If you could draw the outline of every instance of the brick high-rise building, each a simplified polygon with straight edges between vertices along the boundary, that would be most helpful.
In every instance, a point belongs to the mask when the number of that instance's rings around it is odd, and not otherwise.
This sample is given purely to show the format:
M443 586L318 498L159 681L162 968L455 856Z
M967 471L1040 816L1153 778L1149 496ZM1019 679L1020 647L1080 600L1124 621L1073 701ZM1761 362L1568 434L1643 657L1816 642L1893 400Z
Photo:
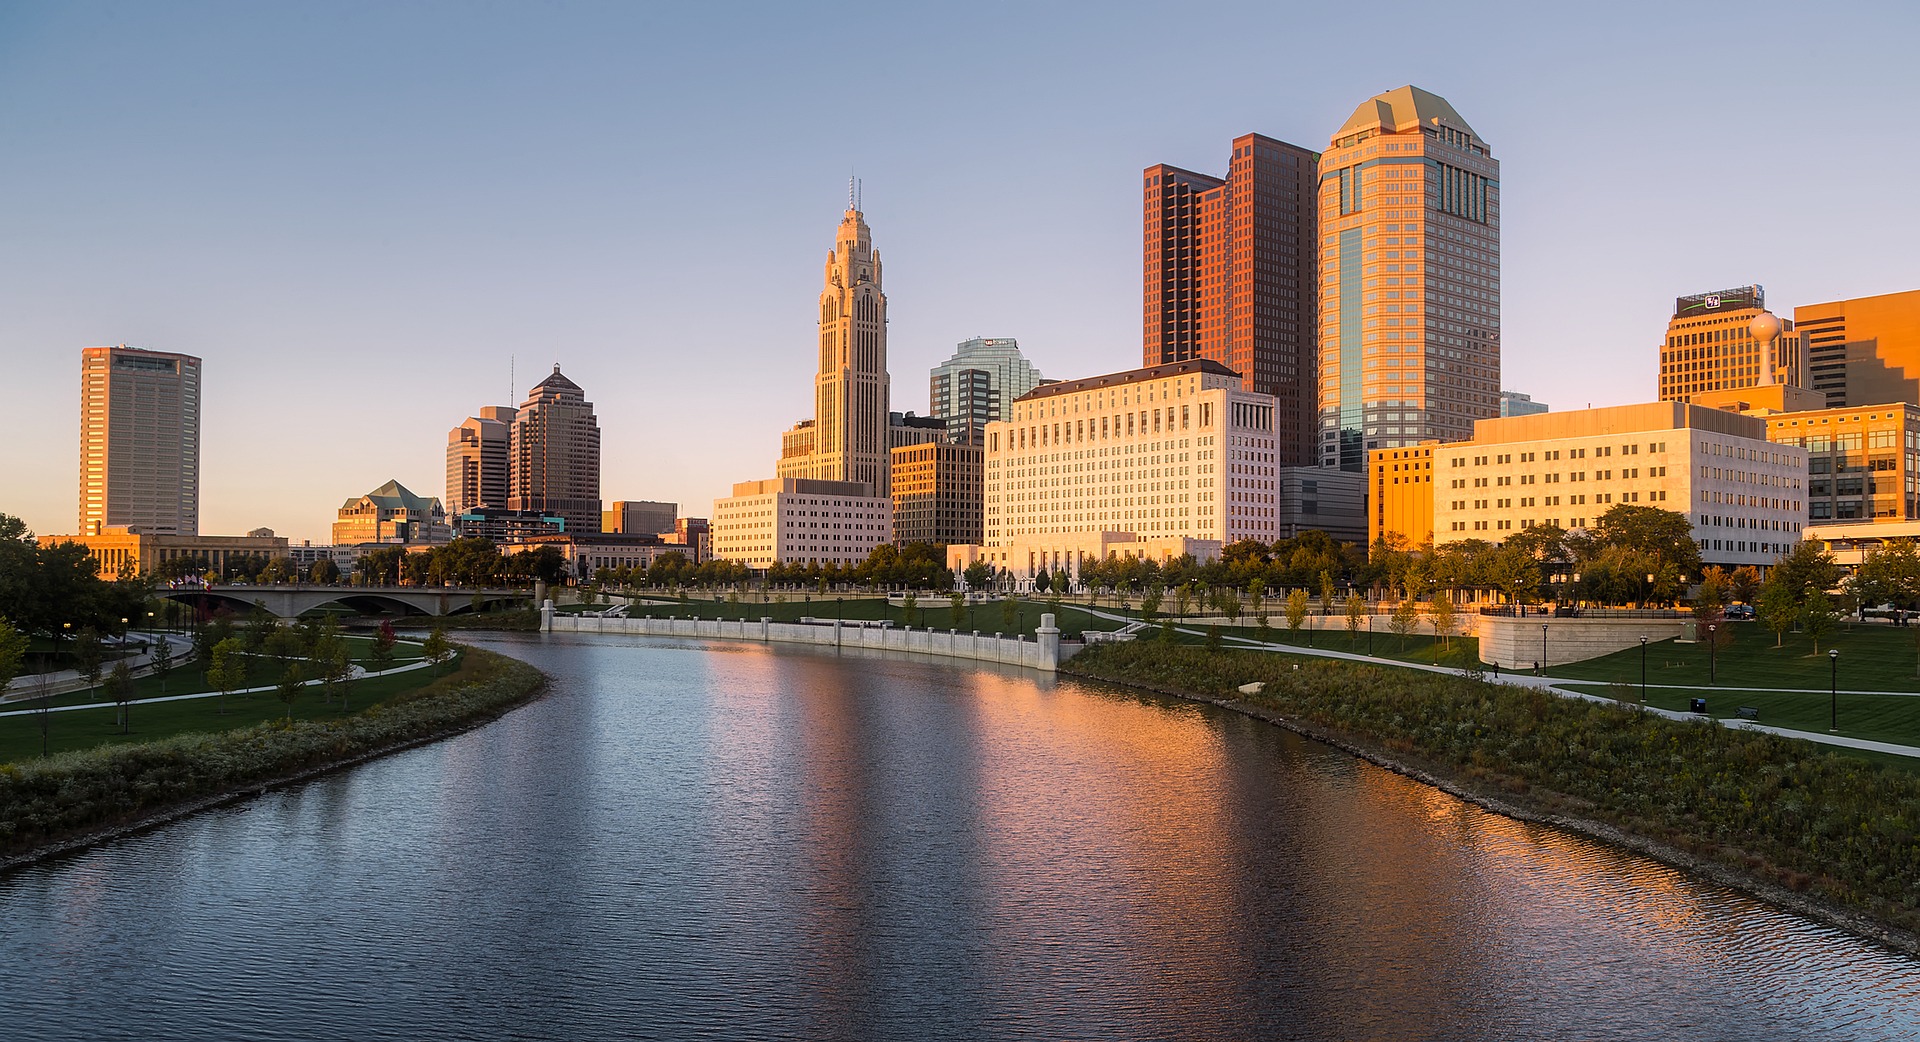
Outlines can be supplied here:
M99 536L109 527L124 527L147 535L198 535L201 359L189 355L151 351L123 346L83 348L80 446L79 532Z
M1336 132L1320 161L1319 417L1321 465L1364 471L1371 449L1413 446L1424 440L1462 441L1473 436L1475 421L1499 416L1500 365L1499 169L1486 144L1444 98L1408 85L1369 99Z
M1154 366L1195 357L1217 361L1240 375L1243 388L1275 398L1275 439L1280 466L1316 463L1318 322L1317 253L1318 168L1313 151L1254 133L1235 138L1227 174L1223 179L1162 164L1144 170L1143 366Z
M543 513L563 517L567 535L599 534L601 522L600 477L600 432L591 402L585 401L582 388L561 374L558 364L551 375L535 386L527 400L521 404L510 431L508 508L515 511Z

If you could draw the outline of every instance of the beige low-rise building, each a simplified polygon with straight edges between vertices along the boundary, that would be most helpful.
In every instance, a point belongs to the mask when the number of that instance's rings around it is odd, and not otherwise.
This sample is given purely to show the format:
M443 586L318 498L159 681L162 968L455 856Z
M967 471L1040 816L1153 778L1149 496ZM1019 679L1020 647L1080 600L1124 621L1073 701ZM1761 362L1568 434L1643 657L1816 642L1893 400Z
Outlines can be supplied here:
M1199 540L1182 537L1148 539L1131 532L1116 531L1108 532L1082 532L1017 537L1003 546L956 545L948 546L948 567L957 575L978 561L985 561L1021 589L1031 589L1034 577L1042 570L1052 573L1066 572L1072 582L1079 583L1084 569L1111 557L1136 559L1164 564L1181 556L1191 556L1196 562L1219 558L1222 547L1218 540Z
M856 565L866 560L876 546L893 541L892 502L887 496L874 496L866 483L794 478L777 478L735 484L732 496L716 500L710 528L714 559L736 561L754 569L765 569L777 564Z
M1480 539L1497 542L1536 523L1580 531L1590 527L1613 506L1621 504L1656 507L1688 515L1704 562L1728 566L1767 565L1799 539L1807 519L1808 451L1768 441L1766 419L1672 401L1477 421L1474 440L1433 446L1434 542Z
M262 558L278 559L290 557L288 540L264 530L245 536L224 536L140 533L123 526L110 526L95 534L41 536L38 545L49 546L70 542L85 546L93 559L99 562L101 576L108 579L157 574L164 562L175 560L197 561L215 575L223 575L231 563Z
M417 496L396 481L390 480L371 492L345 501L332 528L332 543L337 546L368 544L439 545L451 541L453 534L439 498Z
M1269 543L1278 537L1279 515L1273 397L1245 390L1237 373L1209 359L1189 360L1042 386L1014 402L1011 418L987 425L984 546L1004 546L1021 537L1123 531L1151 540L1181 537L1227 543L1249 538Z

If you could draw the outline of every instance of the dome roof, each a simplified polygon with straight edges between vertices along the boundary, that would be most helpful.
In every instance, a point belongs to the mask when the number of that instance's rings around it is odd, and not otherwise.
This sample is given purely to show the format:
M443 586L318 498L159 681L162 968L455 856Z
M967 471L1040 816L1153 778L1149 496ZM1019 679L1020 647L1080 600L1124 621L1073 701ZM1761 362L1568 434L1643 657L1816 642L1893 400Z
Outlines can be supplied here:
M1357 131L1376 127L1395 132L1410 130L1417 126L1444 125L1478 136L1444 98L1413 86L1408 85L1378 95L1361 104L1333 136L1336 139Z

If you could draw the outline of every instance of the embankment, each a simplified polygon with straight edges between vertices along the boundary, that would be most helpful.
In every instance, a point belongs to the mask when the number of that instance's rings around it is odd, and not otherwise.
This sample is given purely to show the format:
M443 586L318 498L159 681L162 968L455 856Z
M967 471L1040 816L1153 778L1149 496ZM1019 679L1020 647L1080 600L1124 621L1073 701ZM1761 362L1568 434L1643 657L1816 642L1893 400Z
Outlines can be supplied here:
M99 747L0 766L0 869L82 846L469 729L538 696L546 678L532 666L492 652L468 648L458 672L344 718L322 721L276 721L226 731L184 734L147 742Z
M1617 704L1602 704L1455 676L1149 642L1096 646L1061 666L1063 672L1217 704L1280 724L1509 816L1565 827L1646 854L1899 949L1920 955L1920 774L1877 765L1768 734L1666 719ZM1264 684L1258 695L1237 690L1252 681Z

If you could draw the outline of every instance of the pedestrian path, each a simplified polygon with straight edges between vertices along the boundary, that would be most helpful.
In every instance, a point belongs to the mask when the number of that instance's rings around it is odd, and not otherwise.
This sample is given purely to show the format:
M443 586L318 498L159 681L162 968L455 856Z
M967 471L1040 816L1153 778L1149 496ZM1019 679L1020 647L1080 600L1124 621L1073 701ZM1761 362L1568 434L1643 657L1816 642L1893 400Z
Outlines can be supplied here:
M1720 720L1707 716L1646 706L1643 711L1684 722L1714 722L1726 727L1754 730L1820 744L1920 758L1920 747L1770 726L1736 718ZM1222 634L1222 642L1237 647L1446 674L1461 674L1459 668L1401 661L1329 649L1274 644L1251 638ZM1558 686L1565 684L1601 684L1584 679L1505 673L1485 676L1488 681L1516 687L1540 688L1561 696L1611 704L1617 700L1591 692ZM1108 621L1129 624L1127 632L1137 632L1140 620L1077 604L1075 609ZM1749 690L1828 694L1830 689L1753 689L1715 688L1728 693ZM1176 631L1193 636L1205 636L1204 632L1175 624ZM1916 694L1908 692L1846 691L1841 694ZM1688 690L1688 685L1648 685Z
M13 710L0 712L0 718L26 716L44 712L58 713L118 707L120 703L104 700L93 702ZM219 690L171 695L154 696L130 701L128 705L144 705L219 697L223 694ZM433 664L422 659L372 674L359 665L352 666L351 681L376 676L385 676L427 668ZM279 691L279 684L273 684L235 690L226 694L239 695ZM325 682L317 679L302 682L302 687L312 687Z

